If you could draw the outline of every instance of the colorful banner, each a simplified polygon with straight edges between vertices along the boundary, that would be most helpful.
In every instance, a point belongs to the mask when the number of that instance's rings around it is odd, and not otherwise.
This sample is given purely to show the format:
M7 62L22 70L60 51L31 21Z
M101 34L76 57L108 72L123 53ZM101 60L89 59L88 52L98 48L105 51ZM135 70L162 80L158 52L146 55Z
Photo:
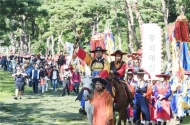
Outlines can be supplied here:
M69 42L66 42L65 46L66 44L66 50L67 54L66 59L66 65L70 65L70 62L73 56L73 48L74 44Z
M161 43L162 45L161 36L161 28L156 24L143 24L142 27L143 27L142 42L142 68L146 70L151 76L151 78L156 78L155 75L161 73Z

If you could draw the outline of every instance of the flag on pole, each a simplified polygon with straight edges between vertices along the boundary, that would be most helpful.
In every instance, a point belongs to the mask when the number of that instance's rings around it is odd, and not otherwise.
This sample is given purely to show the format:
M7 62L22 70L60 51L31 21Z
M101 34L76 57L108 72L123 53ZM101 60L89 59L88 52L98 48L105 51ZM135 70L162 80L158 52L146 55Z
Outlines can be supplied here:
M70 62L73 56L73 48L74 44L69 42L66 42L66 53L67 51L66 60L66 65L70 65Z

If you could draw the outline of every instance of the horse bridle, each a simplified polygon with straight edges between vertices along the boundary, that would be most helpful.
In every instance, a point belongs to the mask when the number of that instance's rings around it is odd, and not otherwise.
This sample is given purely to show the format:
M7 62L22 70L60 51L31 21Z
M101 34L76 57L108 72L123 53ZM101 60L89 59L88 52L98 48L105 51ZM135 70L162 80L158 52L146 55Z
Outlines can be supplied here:
M87 90L89 93L90 95L92 92L89 88L85 87L83 87L82 90Z

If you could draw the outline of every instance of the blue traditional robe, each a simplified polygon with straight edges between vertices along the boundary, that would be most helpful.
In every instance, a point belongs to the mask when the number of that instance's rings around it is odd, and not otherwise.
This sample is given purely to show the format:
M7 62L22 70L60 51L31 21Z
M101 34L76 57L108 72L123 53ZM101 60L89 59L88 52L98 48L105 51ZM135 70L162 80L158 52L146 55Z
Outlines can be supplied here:
M145 97L143 97L143 93L144 95L147 91L148 83L145 82L142 86L139 86L138 83L139 82L135 83L135 93L134 102L137 107L137 109L134 109L133 114L134 112L134 121L137 122L135 121L140 120L141 116L141 112L142 113L142 117L143 119L141 120L150 121L150 117L148 103Z

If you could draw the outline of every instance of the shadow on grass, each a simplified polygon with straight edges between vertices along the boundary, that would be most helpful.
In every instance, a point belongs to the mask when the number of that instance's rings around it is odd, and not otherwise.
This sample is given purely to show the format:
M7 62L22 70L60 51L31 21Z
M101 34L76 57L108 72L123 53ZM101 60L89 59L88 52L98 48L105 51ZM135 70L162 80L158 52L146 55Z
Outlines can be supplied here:
M32 103L28 104L14 103L8 104L0 102L0 119L1 123L8 124L21 124L19 123L26 124L44 124L51 125L65 123L69 123L73 124L73 122L86 124L85 121L86 117L77 113L73 113L68 111L57 111L52 108L54 107L43 107L41 103Z

